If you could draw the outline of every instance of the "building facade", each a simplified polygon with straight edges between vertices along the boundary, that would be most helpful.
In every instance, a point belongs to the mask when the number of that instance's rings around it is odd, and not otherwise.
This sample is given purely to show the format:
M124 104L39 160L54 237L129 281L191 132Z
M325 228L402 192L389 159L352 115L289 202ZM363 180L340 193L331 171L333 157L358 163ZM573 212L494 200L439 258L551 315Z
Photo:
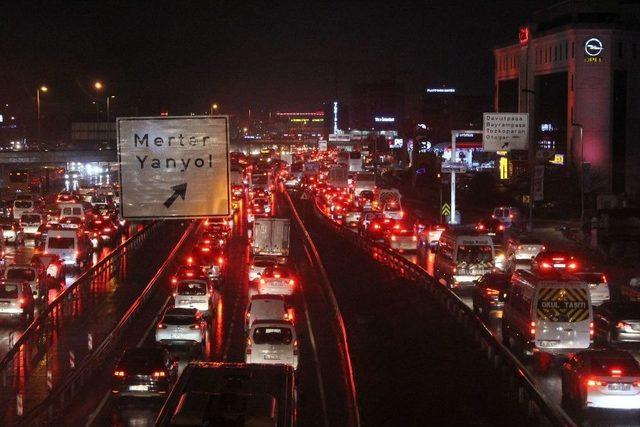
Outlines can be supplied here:
M495 49L495 110L501 112L527 112L530 116L534 147L538 159L554 159L554 163L579 170L582 163L584 173L589 175L589 185L595 193L612 193L636 199L640 197L640 68L640 6L633 2L617 1L599 2L574 0L563 2L537 13L529 26L520 29L519 42Z

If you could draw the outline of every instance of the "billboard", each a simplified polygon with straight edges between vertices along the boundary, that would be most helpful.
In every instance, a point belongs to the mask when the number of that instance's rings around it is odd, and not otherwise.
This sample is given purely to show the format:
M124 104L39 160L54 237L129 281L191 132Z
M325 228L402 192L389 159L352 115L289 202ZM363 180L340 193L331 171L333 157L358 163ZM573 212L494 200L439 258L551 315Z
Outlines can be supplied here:
M529 122L527 113L484 113L483 118L483 150L490 152L517 150L526 150L528 145L528 140Z

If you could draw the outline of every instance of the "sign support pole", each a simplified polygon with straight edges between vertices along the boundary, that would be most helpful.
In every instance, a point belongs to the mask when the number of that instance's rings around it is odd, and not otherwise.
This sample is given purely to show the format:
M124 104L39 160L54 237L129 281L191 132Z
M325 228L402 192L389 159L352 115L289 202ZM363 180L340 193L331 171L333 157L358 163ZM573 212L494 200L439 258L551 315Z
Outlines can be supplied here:
M451 203L450 224L456 224L456 175L455 170L451 170ZM456 132L452 131L451 161L452 163L456 161Z

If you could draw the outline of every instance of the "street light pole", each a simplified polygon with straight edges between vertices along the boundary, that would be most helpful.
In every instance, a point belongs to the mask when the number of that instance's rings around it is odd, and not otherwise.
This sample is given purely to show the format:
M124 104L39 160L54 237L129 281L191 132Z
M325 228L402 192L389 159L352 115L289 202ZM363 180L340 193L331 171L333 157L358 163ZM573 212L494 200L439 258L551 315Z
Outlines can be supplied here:
M107 118L107 122L110 121L110 99L114 99L116 97L113 95L106 97L106 106Z
M579 128L580 142L580 170L579 174L580 178L580 190L581 196L580 201L581 205L580 214L580 218L581 224L584 224L584 207L585 203L584 178L584 156L583 133L583 125L578 123L572 123L572 126Z
M99 81L96 81L93 85L96 91L96 122L100 122L99 115L99 91L103 88L103 84Z
M38 143L41 143L41 119L40 114L41 110L40 97L40 92L42 91L43 93L48 91L48 88L45 86L40 86L37 90L36 96L37 104L37 127Z
M534 186L535 164L536 163L535 158L536 151L534 145L534 134L532 114L529 99L529 94L535 95L535 91L528 89L522 89L523 92L527 94L528 133L528 155L530 179L529 210L528 230L530 233L533 229L533 216L534 194Z

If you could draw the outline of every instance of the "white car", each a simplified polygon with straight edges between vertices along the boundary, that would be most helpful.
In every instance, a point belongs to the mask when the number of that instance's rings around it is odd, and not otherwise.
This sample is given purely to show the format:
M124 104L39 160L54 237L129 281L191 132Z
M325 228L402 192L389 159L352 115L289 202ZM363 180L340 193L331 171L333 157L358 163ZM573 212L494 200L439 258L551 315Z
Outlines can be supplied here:
M293 309L289 306L287 304L283 296L275 295L254 295L251 299L247 306L245 313L245 330L249 330L254 322L261 320L284 320L293 321Z
M255 257L250 265L249 272L249 281L253 281L259 279L262 273L267 267L271 267L276 265L276 261L271 257Z
M258 294L263 295L281 295L290 296L295 292L296 286L296 281L291 270L285 266L275 265L277 266L268 267L263 271L259 280L258 281Z
M38 213L24 213L20 218L20 224L22 228L22 232L23 236L31 238L35 236L38 229L44 222L42 215Z
M35 299L43 298L45 295L44 289L42 289L42 284L38 269L30 265L21 265L15 264L7 266L7 267L4 273L4 278L10 281L17 281L29 283L33 295Z
M201 314L196 308L177 308L173 307L166 310L161 320L156 327L155 338L156 342L164 346L179 345L194 346L201 350L206 340L206 323L203 319Z
M206 316L212 317L218 302L219 295L218 292L208 280L194 279L184 279L179 281L173 293L175 308L191 308L196 309Z
M580 272L572 274L581 280L589 284L589 289L593 307L597 306L610 300L610 291L606 277L603 273L597 272Z
M5 242L10 243L19 244L23 241L23 237L21 232L19 226L14 223L10 223L6 222L1 224L2 230L2 235Z
M418 246L418 240L416 235L414 231L411 227L403 228L399 227L399 224L396 224L391 231L388 237L387 242L390 248L394 250L403 251L416 251Z
M245 363L274 364L284 364L289 365L296 369L298 365L298 342L294 326L290 322L283 320L259 320L254 322L250 329L245 350Z

